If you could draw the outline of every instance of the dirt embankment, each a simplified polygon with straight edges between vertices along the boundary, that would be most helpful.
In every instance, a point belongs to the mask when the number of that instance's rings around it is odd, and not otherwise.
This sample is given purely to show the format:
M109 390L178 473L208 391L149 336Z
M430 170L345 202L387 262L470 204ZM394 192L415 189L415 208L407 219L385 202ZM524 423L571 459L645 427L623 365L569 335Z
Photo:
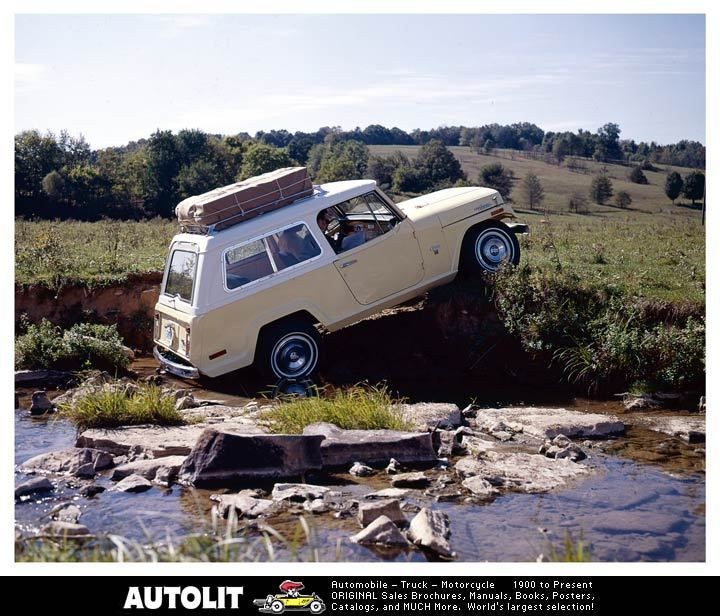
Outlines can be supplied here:
M151 348L153 311L159 295L159 288L162 277L162 272L129 275L126 281L94 287L76 284L64 286L58 291L42 285L15 285L15 322L17 328L24 313L35 324L45 318L58 325L66 327L83 321L117 325L119 331L129 346L146 351Z
M417 301L385 311L357 324L326 336L324 340L324 356L319 377L320 385L338 386L351 385L363 381L373 384L384 382L398 395L413 400L425 400L466 402L468 398L491 404L500 400L547 399L558 400L569 394L556 375L550 375L547 364L535 362L520 348L519 342L508 335L483 287L467 283L455 283L436 289ZM91 289L84 286L67 286L57 292L38 286L16 286L16 325L24 312L35 323L44 318L64 327L83 321L116 324L127 345L147 353L151 351L153 309L158 297L161 273L131 276L126 282ZM235 391L242 382L249 393L268 390L268 385L258 381L252 369L214 380L213 387Z

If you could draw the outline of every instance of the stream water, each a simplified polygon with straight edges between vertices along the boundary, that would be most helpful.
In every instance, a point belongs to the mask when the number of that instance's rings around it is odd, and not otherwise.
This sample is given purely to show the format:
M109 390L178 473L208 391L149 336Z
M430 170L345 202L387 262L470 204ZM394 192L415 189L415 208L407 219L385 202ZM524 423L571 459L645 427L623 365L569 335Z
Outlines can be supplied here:
M589 459L583 463L595 469L593 474L566 487L546 494L505 494L486 504L455 501L434 503L421 496L408 501L419 506L429 504L449 514L452 532L451 544L460 561L534 561L540 553L562 552L563 538L584 539L594 561L703 561L705 557L705 483L703 451L647 430L633 428L607 452L591 449ZM210 492L176 486L166 490L155 488L137 495L106 491L92 498L81 497L71 481L61 482L51 497L16 502L16 528L30 533L48 522L47 513L60 502L72 501L82 509L81 522L93 532L118 534L138 541L178 539L190 533L204 533L212 528ZM352 544L347 537L359 530L354 518L339 520L327 515L310 517L311 538L300 532L297 516L286 515L272 520L273 528L288 538L301 536L304 549L314 548L321 560L423 560L425 555L417 551L377 551ZM76 430L63 420L31 418L27 410L15 409L15 461L17 465L37 454L73 447ZM328 476L323 481L355 497L384 486L377 479L359 480L347 475ZM601 403L588 410L621 412L621 405ZM97 482L109 488L112 484L105 478ZM27 478L16 472L16 484ZM258 547L260 559L269 555ZM281 546L276 558L286 557ZM587 409L587 400L579 404Z

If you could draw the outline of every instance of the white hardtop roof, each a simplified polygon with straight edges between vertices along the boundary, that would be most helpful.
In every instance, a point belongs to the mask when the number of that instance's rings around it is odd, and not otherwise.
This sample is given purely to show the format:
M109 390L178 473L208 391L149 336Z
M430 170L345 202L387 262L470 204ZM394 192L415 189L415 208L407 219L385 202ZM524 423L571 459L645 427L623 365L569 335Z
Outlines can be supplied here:
M320 209L334 205L373 190L377 183L373 180L353 180L346 181L332 182L320 185L314 185L314 190L312 195L272 212L258 216L223 230L207 234L180 233L174 236L172 242L187 242L197 245L202 253L212 246L230 244L259 236L274 228L300 220L314 219Z

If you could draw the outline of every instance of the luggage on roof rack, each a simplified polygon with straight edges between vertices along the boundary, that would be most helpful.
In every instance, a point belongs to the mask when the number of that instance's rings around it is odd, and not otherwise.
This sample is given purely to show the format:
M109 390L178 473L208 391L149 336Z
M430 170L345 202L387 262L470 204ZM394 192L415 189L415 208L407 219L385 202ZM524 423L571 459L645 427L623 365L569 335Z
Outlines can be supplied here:
M262 214L285 207L298 200L313 195L313 186L305 167L287 167L257 176L195 196L185 199L176 206L175 211L183 232L206 233L227 228Z

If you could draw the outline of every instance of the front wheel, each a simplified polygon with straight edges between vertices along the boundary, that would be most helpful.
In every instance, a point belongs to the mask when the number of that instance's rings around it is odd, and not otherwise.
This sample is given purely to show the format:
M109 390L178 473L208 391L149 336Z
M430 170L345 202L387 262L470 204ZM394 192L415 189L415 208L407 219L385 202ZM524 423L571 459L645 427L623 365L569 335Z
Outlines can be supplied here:
M520 247L516 235L502 223L492 222L487 225L470 230L464 239L461 268L470 274L483 272L496 273L506 263L518 265L520 257Z
M320 356L320 336L314 327L303 321L285 321L269 327L263 332L259 347L256 364L260 372L265 376L276 380L301 381L310 378L318 367Z
M309 609L312 614L318 614L322 613L325 609L324 605L321 601L317 600L313 600L309 605Z

